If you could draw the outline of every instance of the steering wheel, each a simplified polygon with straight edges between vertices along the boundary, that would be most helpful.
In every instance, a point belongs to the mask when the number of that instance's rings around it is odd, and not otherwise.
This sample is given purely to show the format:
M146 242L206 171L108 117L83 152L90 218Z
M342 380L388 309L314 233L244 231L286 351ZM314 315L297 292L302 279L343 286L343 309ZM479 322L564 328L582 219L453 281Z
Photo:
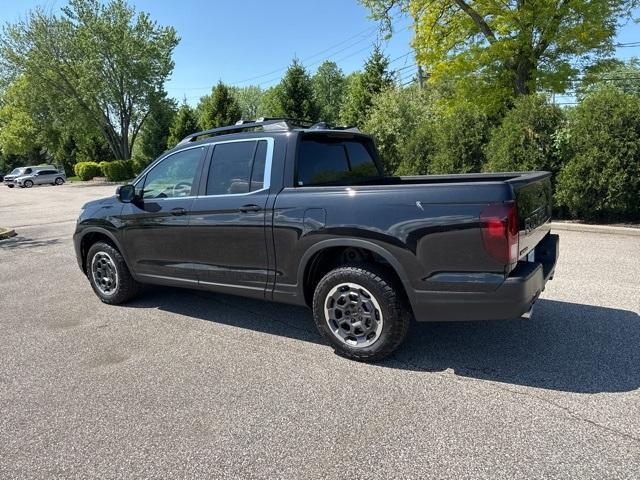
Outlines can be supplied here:
M172 189L172 197L187 196L182 194L184 194L186 190L191 190L192 186L192 182L186 181L181 181L174 185Z

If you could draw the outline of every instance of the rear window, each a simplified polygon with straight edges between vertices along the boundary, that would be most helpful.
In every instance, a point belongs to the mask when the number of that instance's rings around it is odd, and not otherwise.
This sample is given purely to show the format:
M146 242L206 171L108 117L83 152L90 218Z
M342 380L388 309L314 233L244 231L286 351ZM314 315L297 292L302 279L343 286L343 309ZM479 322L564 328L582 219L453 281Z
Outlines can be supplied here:
M363 142L355 140L337 140L325 138L310 138L302 140L298 158L297 171L297 185L302 186L328 184L357 181L380 176L375 162L368 148Z

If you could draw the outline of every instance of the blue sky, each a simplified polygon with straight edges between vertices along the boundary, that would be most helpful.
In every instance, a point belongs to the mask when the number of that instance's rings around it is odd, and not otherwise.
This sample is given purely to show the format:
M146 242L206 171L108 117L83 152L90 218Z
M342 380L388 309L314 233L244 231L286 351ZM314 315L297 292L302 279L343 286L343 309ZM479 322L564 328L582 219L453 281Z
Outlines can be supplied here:
M160 25L173 25L182 39L174 54L175 70L166 87L171 96L180 99L186 96L189 103L196 104L199 97L207 93L218 80L237 85L257 84L267 87L276 83L295 55L312 71L325 59L335 60L345 73L361 68L377 37L376 24L368 18L368 11L355 0L246 0L226 1L184 0L180 1L128 0L140 10L146 10ZM400 78L411 78L415 70L410 45L412 33L407 19L399 19L392 40L381 43L388 56L394 61L392 67L399 70ZM62 0L0 0L0 22L15 21L36 5L55 12L67 2ZM618 43L640 41L640 25L631 23L620 31L617 39ZM618 49L617 56L624 58L640 55L640 47Z

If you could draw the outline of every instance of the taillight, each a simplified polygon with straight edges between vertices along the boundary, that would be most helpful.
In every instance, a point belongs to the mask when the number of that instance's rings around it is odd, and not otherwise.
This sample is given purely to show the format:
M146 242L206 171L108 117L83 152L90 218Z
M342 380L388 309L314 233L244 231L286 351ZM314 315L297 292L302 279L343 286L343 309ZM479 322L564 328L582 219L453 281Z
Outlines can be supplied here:
M481 212L480 216L482 236L485 249L492 257L505 264L509 264L517 262L518 258L519 238L519 233L517 211L515 203L503 203L491 204Z

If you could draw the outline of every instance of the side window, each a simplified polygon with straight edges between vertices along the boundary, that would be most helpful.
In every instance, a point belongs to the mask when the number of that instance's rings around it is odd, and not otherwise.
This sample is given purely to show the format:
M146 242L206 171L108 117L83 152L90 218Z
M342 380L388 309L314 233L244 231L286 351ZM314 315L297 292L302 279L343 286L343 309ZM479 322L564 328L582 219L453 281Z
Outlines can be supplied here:
M142 199L175 198L191 196L194 189L194 180L201 165L204 148L200 147L178 152L170 156L163 160L146 174L142 195Z
M297 166L297 185L302 186L355 181L381 176L374 159L364 143L360 141L338 141L331 139L311 139L303 139L300 147Z
M349 165L345 149L343 143L337 143L319 142L306 140L302 142L299 158L298 167L298 186L310 185L336 181L346 177L349 171Z
M251 141L222 143L215 146L207 181L206 195L240 194L261 189L264 184L264 174L266 158L267 141Z

